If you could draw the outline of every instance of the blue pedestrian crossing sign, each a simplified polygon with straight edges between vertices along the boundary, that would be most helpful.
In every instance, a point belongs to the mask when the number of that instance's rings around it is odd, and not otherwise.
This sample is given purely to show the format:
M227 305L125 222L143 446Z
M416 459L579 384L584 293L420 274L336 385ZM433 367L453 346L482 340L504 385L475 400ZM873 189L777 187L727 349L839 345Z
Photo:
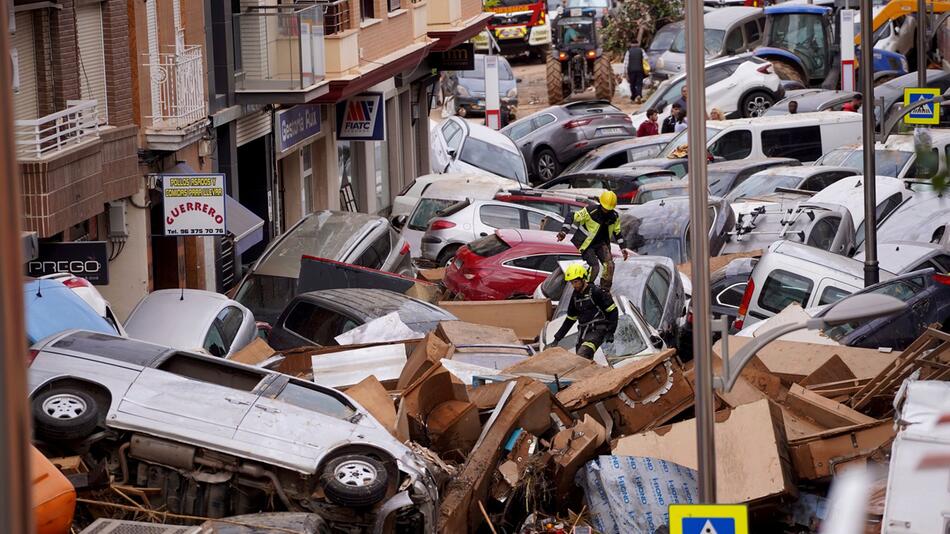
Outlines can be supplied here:
M940 116L940 103L930 103L919 106L903 117L906 124L939 124ZM941 92L939 88L904 88L904 107L912 106L915 102L929 100L941 96Z
M744 505L669 505L670 529L670 534L748 534L748 508Z

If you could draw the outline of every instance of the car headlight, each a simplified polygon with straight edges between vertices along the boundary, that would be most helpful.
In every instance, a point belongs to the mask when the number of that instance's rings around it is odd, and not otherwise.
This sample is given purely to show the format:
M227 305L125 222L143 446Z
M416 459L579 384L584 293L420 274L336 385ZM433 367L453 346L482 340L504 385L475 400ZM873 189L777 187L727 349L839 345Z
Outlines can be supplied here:
M506 94L506 97L512 99L517 98L518 92L516 87L512 87Z
M471 95L469 91L465 86L461 85L457 85L455 93L456 93L456 96L463 97L470 97Z

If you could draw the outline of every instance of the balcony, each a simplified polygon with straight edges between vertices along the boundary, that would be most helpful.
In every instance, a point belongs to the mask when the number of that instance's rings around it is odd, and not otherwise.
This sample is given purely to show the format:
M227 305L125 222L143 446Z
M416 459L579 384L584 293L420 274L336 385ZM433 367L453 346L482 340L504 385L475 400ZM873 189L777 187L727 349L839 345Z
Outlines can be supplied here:
M159 54L153 58L151 63L146 64L151 80L151 103L152 113L148 117L152 123L145 128L146 145L150 150L175 151L195 142L200 138L207 123L208 110L205 89L203 50L200 45L187 45L174 52Z
M429 2L428 10L428 37L437 40L433 47L433 51L444 51L455 47L478 34L487 24L492 15L482 11L482 0L440 0Z
M64 110L36 119L15 121L14 134L18 159L40 160L53 157L62 152L99 140L99 118L96 100L67 101L68 107Z
M242 104L290 104L305 103L325 93L327 89L324 79L326 71L324 37L324 4L296 4L290 5L248 7L244 12L234 15L235 71L235 90L238 102ZM333 23L341 24L342 13Z

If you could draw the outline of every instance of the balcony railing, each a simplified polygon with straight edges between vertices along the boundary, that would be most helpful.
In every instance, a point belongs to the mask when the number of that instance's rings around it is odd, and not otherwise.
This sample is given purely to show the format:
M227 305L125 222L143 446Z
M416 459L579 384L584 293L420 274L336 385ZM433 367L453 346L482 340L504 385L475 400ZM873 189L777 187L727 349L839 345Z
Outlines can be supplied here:
M309 88L325 78L324 38L324 12L321 4L250 7L244 12L234 15L236 79L236 90L241 91L299 91Z
M58 152L66 150L88 141L99 139L99 118L96 100L68 100L66 109L32 120L16 120L14 131L18 158L42 158L51 156Z
M154 108L150 117L154 128L181 128L195 123L207 117L207 105L205 94L203 51L201 45L189 45L183 47L180 52L159 54L156 63L147 64L152 80L152 91L157 93L152 100Z
M325 35L333 35L350 29L350 12L348 0L337 0L322 4L324 8L324 21Z

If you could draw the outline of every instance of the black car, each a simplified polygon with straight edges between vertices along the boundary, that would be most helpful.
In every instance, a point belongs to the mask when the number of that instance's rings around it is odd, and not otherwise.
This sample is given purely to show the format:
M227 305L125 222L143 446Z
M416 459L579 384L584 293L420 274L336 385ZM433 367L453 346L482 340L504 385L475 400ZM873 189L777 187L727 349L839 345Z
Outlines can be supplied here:
M396 292L380 289L347 288L307 292L296 296L286 307L268 336L267 342L276 350L286 350L303 346L338 346L335 337L371 321L396 312L403 323L422 337L426 333L435 329L440 321L457 319L452 314L437 306Z
M736 317L750 276L758 258L737 258L725 266L711 273L710 278L710 304L711 312L714 318L728 317L730 325Z
M929 325L937 323L943 331L950 331L950 275L937 273L931 268L909 273L866 288L851 295L874 293L892 296L906 303L906 309L895 314L866 321L853 322L827 329L824 332L827 336L844 345L866 348L890 347L896 350L903 350L921 335ZM834 306L829 306L816 315L820 317L827 313Z
M606 189L616 192L618 199L618 204L630 204L634 199L640 185L657 181L668 180L677 176L669 170L655 169L607 169L562 175L536 187L541 190L599 189Z
M688 197L672 197L626 207L621 211L621 226L626 246L641 255L669 256L677 265L690 261L689 241L691 228ZM718 197L710 197L708 208L710 256L718 255L735 227L735 215L729 203Z
M801 165L801 161L791 158L766 158L762 159L748 159L717 162L708 165L708 184L710 196L724 196L754 174L775 166L792 166Z
M563 174L568 174L583 171L618 168L626 164L657 157L662 150L677 134L672 133L623 140L611 143L590 151L563 170Z

